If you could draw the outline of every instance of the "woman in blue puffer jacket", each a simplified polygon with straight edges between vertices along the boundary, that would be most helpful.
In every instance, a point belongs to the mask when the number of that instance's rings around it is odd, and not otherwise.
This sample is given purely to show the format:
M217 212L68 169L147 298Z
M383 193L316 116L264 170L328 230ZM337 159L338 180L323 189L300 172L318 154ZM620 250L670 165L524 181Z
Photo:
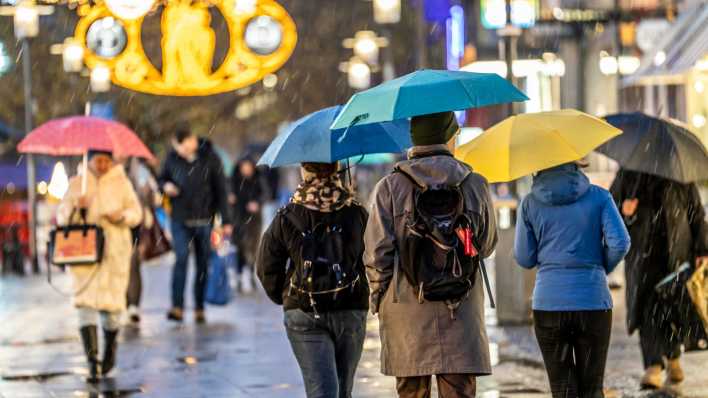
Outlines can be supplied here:
M531 194L524 198L517 222L514 254L518 263L525 268L538 267L533 302L535 332L544 360L554 398L589 398L604 397L603 388L604 372L612 325L612 301L606 277L622 259L630 248L630 238L614 201L608 191L592 184L576 163L569 163L539 172L534 178Z

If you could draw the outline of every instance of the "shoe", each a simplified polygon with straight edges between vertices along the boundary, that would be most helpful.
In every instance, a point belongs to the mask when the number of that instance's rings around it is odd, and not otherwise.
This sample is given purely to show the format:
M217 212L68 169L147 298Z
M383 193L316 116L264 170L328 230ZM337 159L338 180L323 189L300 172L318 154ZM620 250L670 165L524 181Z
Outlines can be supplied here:
M134 306L129 306L127 311L130 323L134 326L136 326L140 323L141 319L138 307Z
M167 319L171 321L180 322L184 321L183 320L183 311L182 309L178 307L173 307L167 314Z
M662 365L653 365L646 369L645 373L640 382L641 389L650 389L652 390L659 389L663 386L662 375Z
M195 316L194 314L195 323L200 324L205 324L206 322L205 310L195 310Z
M104 352L103 359L101 365L101 374L104 375L108 374L114 367L116 362L118 330L110 331L104 330Z
M254 289L253 284L253 275L250 267L244 267L240 276L241 280L240 287L241 285L241 290L244 294L248 294L252 293Z
M83 346L89 368L89 375L86 380L89 383L94 384L99 381L98 346L97 328L95 325L80 327L80 333Z
M672 359L668 360L668 365L666 370L667 372L668 380L673 383L680 383L684 381L685 377L684 373L681 367L679 359Z

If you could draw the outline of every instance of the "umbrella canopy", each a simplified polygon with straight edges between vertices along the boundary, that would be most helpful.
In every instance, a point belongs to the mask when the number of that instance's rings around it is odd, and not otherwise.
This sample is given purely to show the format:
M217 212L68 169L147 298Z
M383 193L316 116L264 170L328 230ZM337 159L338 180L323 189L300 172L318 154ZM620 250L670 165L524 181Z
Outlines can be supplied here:
M601 153L617 161L623 168L655 175L683 183L708 180L708 154L705 147L700 141L697 136L681 125L664 119L652 117L642 113L629 113L607 116L606 120L611 124L623 130L624 134L608 142L597 149Z
M330 125L341 110L341 105L321 110L306 116L293 123L288 129L276 137L259 160L258 165L266 165L272 167L277 167L305 162L329 163L351 157L377 153L397 153L402 152L412 146L410 138L410 123L406 120L401 120L385 123L379 123L357 126L347 129L330 130Z
M437 70L420 70L387 82L368 90L356 94L351 98L333 124L332 129L345 128L353 124L363 124L390 121L438 112L462 110L498 104L529 100L526 96L508 81L496 74Z
M556 111L524 114L510 117L490 128L478 137L457 149L455 156L472 167L491 182L506 182L555 166L581 159L599 145L616 136L622 134L620 130L595 117L573 109Z
M40 126L34 130L18 144L18 152L25 153L43 154L54 156L69 156L82 155L90 150L111 151L115 156L124 157L133 156L155 161L154 156L134 132L122 124L111 120L86 116L77 116L52 120Z

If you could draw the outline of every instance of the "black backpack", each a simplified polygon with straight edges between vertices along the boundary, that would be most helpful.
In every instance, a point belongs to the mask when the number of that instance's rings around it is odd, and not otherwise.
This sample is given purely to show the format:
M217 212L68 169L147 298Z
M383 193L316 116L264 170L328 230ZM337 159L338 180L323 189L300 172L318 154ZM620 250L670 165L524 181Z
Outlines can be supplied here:
M360 281L360 274L356 268L357 264L346 258L344 251L346 233L334 219L332 213L313 226L308 226L293 213L285 208L284 213L285 217L302 236L299 251L299 257L291 259L294 269L290 280L289 295L296 294L300 296L301 308L305 310L307 306L311 307L315 317L319 319L319 311L326 310L347 291L352 292Z
M395 171L405 176L414 185L413 200L413 211L408 213L405 227L404 240L401 245L400 262L401 269L409 282L417 292L419 302L430 301L444 301L450 310L453 318L455 310L467 296L474 285L478 272L481 266L489 289L481 258L477 252L477 244L472 232L476 230L471 214L466 209L464 196L461 188L465 180L456 185L423 186L410 175L398 167Z

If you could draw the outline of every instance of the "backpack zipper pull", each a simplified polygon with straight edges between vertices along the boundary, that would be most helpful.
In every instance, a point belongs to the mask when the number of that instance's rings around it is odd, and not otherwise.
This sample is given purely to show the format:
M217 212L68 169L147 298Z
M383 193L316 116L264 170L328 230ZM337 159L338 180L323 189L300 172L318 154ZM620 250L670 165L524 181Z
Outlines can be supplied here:
M310 304L311 308L312 308L315 319L320 319L320 316L318 312L316 307L316 303L311 292L307 295L309 296Z

